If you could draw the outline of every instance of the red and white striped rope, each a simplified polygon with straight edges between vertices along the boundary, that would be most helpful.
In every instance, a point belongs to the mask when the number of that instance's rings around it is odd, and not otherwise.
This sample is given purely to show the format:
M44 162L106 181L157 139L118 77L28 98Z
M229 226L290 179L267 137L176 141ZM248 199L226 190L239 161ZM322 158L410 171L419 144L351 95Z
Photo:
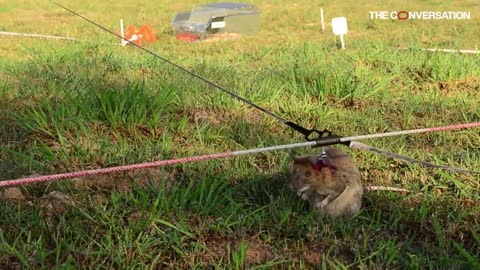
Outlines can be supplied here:
M166 166L185 163L195 162L205 160L224 158L266 152L304 147L311 146L322 145L322 140L318 141L313 141L267 147L236 151L181 158L177 159L159 161L105 168L58 174L41 176L37 176L19 179L0 181L0 187L4 187L59 180L63 179L105 174L156 167ZM470 128L475 127L480 127L480 122L471 123L454 125L439 127L426 128L374 134L339 138L338 142L345 142L377 138L410 134L431 132Z

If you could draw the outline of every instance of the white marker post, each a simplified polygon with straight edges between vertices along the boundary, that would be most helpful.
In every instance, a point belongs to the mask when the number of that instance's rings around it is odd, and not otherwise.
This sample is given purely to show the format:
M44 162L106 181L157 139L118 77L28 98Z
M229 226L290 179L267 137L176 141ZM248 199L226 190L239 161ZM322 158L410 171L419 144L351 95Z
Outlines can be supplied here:
M120 24L121 36L124 37L125 37L124 33L123 20L124 19L120 19ZM121 39L121 46L124 46L128 44L128 42L123 39Z
M326 32L325 31L324 15L323 8L321 8L320 12L321 10L320 18L321 16L321 21L322 33Z
M346 18L344 17L337 17L332 19L332 25L333 33L340 36L341 47L339 48L344 49L345 49L345 46L344 35L348 33L347 22Z

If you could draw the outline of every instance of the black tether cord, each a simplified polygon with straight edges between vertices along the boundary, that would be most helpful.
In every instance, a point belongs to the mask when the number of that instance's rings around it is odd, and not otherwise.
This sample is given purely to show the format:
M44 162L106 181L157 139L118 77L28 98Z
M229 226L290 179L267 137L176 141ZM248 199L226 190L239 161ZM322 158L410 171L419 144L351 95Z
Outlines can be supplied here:
M224 88L209 80L204 78L197 74L184 68L157 54L143 47L132 42L118 34L87 18L74 11L63 6L55 1L49 0L49 1L67 11L75 15L100 28L105 31L118 37L128 42L138 48L162 60L167 63L208 84L228 94L232 97L237 99L272 117L278 121L290 127L296 131L304 135L304 138L308 141L315 141L324 138L337 137L333 136L331 132L327 130L320 131L315 129L307 129L293 122L287 120L240 96ZM312 136L312 134L316 134L316 136Z

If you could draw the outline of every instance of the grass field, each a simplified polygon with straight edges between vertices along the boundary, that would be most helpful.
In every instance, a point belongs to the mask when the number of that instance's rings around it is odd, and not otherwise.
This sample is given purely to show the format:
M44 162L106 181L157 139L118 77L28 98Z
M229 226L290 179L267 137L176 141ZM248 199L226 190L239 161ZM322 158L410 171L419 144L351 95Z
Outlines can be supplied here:
M341 146L354 157L362 173L364 185L382 185L411 189L413 193L369 192L364 195L362 212L353 218L315 220L304 203L286 185L287 152L276 152L66 181L23 186L18 190L0 190L0 269L136 268L163 269L217 268L222 269L316 268L327 269L480 269L480 176L427 169L365 152L351 150ZM424 52L417 48L444 48L475 49L480 43L480 7L476 0L448 1L268 1L252 1L262 12L260 33L232 41L193 44L176 40L168 24L175 13L205 2L195 1L89 1L60 2L116 32L120 18L137 26L149 22L156 33L158 41L146 47L280 115L307 127L327 128L340 135L355 135L480 121L480 55L470 55ZM119 40L46 1L0 1L0 31L69 36L85 41L74 42L0 36L0 180L113 166L303 141L302 137L264 115L133 47L110 46ZM480 129L372 139L368 144L411 157L480 171ZM470 11L472 18L465 21L371 20L367 12L375 10ZM336 16L347 16L349 25L346 50L337 50L330 26L322 35L319 21L320 7L324 8L327 21ZM299 154L315 153L319 149L300 149ZM408 46L414 50L397 50Z

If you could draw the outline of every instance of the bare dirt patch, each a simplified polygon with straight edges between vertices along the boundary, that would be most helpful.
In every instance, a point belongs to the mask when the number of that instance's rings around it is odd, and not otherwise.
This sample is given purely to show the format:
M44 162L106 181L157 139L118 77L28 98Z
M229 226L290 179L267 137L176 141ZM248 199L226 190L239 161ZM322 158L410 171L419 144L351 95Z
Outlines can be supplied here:
M439 89L442 93L445 96L450 97L454 96L459 93L477 93L480 89L480 79L475 77L470 77L464 79L452 81L444 82L439 82L437 85Z
M47 195L39 199L39 203L42 209L45 216L50 217L63 214L68 210L72 208L76 207L76 203L73 198L69 195L62 193L58 191L52 191Z
M268 245L258 241L252 242L248 242L246 245L247 247L246 254L245 254L247 262L254 264L261 264L273 259L275 255L271 246Z
M209 234L202 241L206 249L202 253L192 254L205 263L215 260L231 261L229 252L238 252L243 242L245 249L244 266L250 266L264 264L275 259L280 260L292 260L302 261L313 267L319 266L322 261L322 256L325 251L325 244L321 241L309 241L303 242L300 246L298 242L289 242L282 249L264 241L257 236L246 237L242 240L237 238Z
M108 175L92 176L72 179L73 184L76 189L86 188L88 189L101 190L125 192L131 191L133 186L145 187L150 186L155 189L163 188L167 191L169 191L175 181L176 171L166 171L156 168L149 168L130 172Z
M207 251L202 254L201 257L207 260L213 258L220 258L229 260L227 252L229 250L240 250L241 240L239 239L225 237L211 236L204 241ZM245 259L247 264L261 264L273 259L276 257L274 250L271 246L256 238L252 238L243 242L246 248L245 255Z
M307 248L304 257L305 261L311 265L318 265L321 263L322 259L322 254L324 254L324 249L320 243L316 242L311 242L307 243Z
M264 120L264 115L256 110L250 109L231 111L229 111L217 108L195 108L188 111L180 112L178 113L181 114L186 113L188 116L189 123L200 123L205 122L210 123L214 126L219 126L239 119L245 121L246 123L257 124Z
M0 191L0 199L2 200L16 202L23 202L27 201L26 197L25 197L20 189L21 188L14 187L10 187L12 188L8 188L4 189L6 190Z
M135 211L130 213L126 216L126 218L129 223L134 222L139 222L145 220L147 220L150 215L150 213L146 212L139 211Z

